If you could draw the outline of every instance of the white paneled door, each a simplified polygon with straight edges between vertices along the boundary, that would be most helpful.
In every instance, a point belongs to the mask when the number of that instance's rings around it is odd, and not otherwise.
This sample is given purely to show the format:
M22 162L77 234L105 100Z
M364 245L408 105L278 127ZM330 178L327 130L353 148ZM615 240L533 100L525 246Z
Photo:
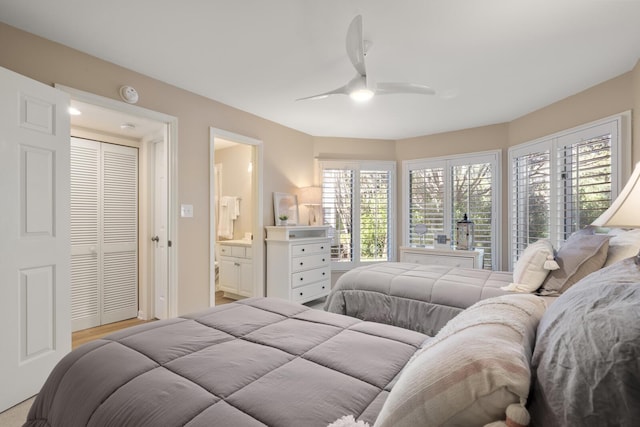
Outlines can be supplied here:
M0 197L2 208L0 215L0 384L0 412L36 394L53 367L71 348L70 312L69 189L69 135L68 96L60 91L0 67Z
M136 317L138 313L138 149L76 138L71 138L71 299L72 327L74 331Z

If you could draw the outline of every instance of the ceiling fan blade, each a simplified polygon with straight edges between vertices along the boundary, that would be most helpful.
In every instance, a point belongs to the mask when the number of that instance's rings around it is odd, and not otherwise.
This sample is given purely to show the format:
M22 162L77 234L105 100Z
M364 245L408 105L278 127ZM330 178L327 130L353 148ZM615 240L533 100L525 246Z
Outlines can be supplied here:
M391 94L396 94L400 93L407 94L414 94L433 95L436 93L434 89L425 85L410 83L385 82L381 83L377 83L375 91L376 95Z
M343 94L348 96L349 92L346 85L328 92L323 93L307 97L296 99L296 101L307 100L313 100L322 99L335 94Z
M360 75L366 75L364 48L363 34L362 17L361 15L357 15L350 24L348 28L346 40L346 50L351 62Z

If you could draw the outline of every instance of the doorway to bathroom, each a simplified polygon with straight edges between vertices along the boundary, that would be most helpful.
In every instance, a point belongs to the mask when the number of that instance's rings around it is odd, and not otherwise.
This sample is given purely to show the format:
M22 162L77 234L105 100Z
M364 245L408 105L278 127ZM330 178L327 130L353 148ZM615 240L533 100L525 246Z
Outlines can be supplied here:
M253 296L264 296L264 259L262 171L263 155L262 141L242 135L210 127L210 306L216 305L216 290L218 294L218 303L230 300ZM223 297L229 299L220 299L221 293Z

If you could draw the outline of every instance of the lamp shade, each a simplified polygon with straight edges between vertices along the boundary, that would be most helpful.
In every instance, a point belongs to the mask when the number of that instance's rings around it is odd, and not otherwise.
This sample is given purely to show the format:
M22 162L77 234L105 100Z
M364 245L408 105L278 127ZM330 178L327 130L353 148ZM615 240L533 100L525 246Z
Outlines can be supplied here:
M299 189L299 203L303 205L320 205L321 203L322 192L321 187L310 186L312 187L304 187Z
M640 161L636 166L629 180L618 196L613 202L610 207L593 222L592 225L602 227L635 228L640 228Z

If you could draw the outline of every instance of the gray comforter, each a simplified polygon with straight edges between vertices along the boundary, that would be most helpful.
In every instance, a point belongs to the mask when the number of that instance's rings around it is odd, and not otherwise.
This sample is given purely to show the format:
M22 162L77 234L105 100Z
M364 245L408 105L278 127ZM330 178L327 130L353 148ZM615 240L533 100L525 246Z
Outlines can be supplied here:
M603 426L632 427L640 425L640 267L630 258L600 270L584 278L559 297L544 315L539 325L532 361L533 383L530 407L533 427L599 427Z
M324 426L347 414L373 424L394 381L407 362L427 337L419 333L324 312L278 299L249 299L217 307L195 315L144 324L84 345L67 355L51 373L31 409L25 426L190 426L254 426L303 427Z
M421 332L433 336L451 319L479 300L510 293L499 288L512 282L512 273L484 270L409 263L387 262L352 269L341 276L327 298L325 310L335 313L344 314L366 320L389 324Z

